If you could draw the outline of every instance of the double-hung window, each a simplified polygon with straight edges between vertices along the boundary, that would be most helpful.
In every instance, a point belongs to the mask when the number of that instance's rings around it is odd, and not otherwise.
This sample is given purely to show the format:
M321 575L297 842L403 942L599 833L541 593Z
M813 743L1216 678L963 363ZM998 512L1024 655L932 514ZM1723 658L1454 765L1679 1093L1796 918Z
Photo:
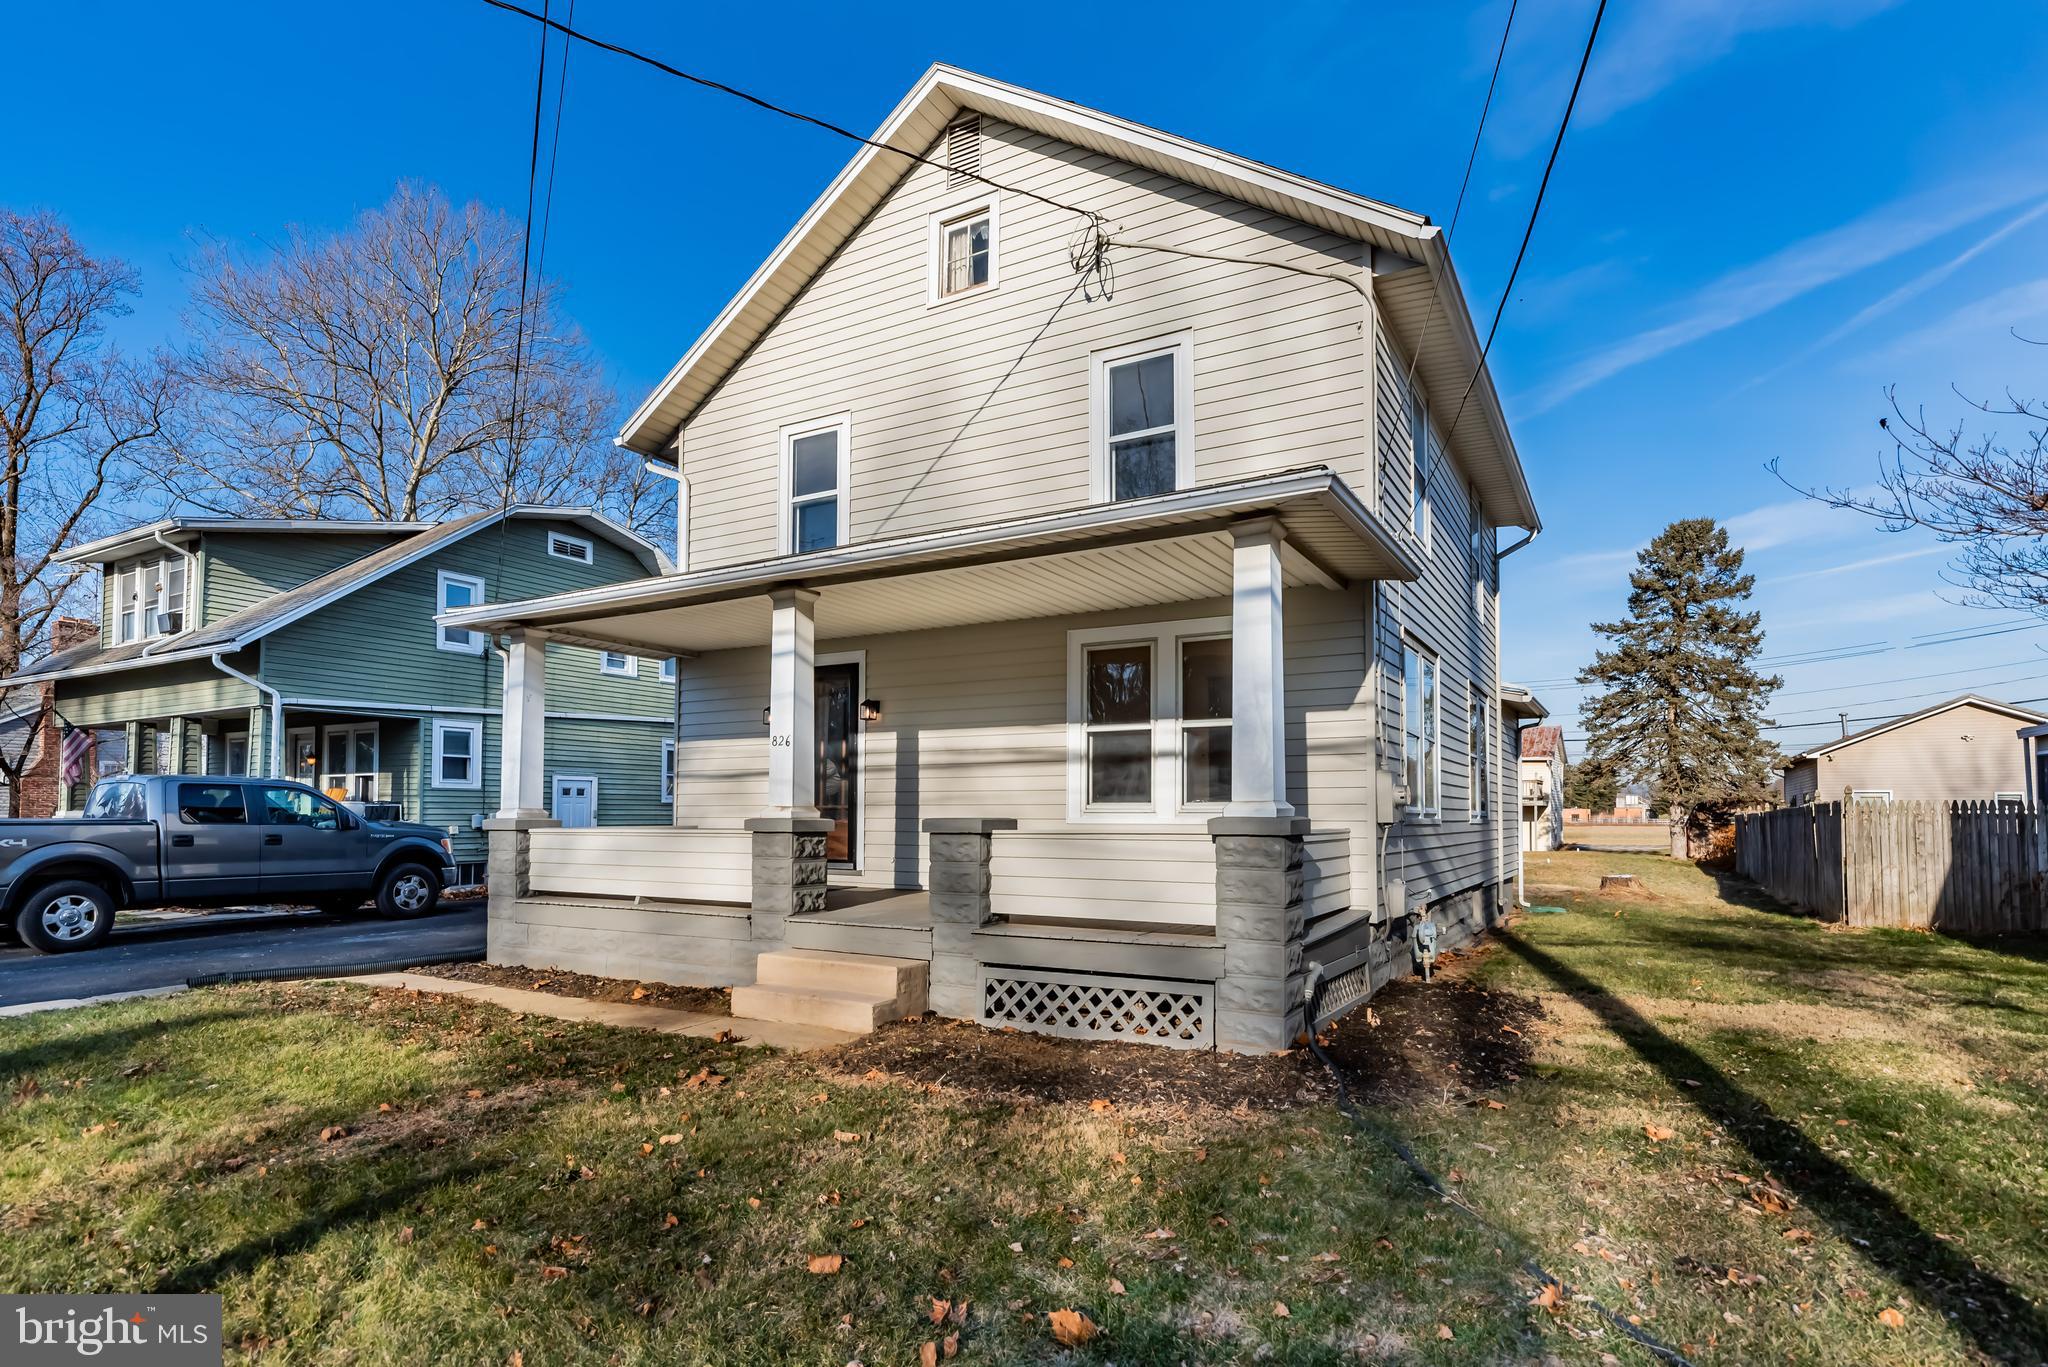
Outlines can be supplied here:
M934 304L991 289L998 283L997 241L999 218L996 201L991 199L956 206L932 215L930 231L931 285L929 299Z
M1438 663L1437 656L1411 643L1404 643L1403 701L1402 712L1404 733L1403 772L1409 795L1407 809L1409 817L1433 818L1439 815L1440 746Z
M1231 648L1228 619L1201 619L1128 627L1094 628L1069 632L1069 712L1072 743L1069 815L1078 820L1157 820L1214 815L1228 801L1231 776Z
M120 564L112 573L117 644L177 634L185 628L188 615L188 577L185 557L173 551Z
M1411 391L1410 413L1413 454L1411 465L1412 483L1409 531L1427 554L1431 537L1431 513L1429 503L1429 421L1426 406L1418 391Z
M1473 822L1484 821L1489 809L1490 766L1488 760L1489 728L1485 694L1476 687L1471 690L1469 703L1468 748L1470 767L1470 790L1468 796L1468 817Z
M783 538L785 553L802 554L831 549L847 541L848 526L849 418L842 416L815 424L785 428L782 433Z
M444 570L437 573L437 592L438 612L444 613L456 609L478 605L484 602L485 582L480 578ZM437 629L437 648L446 651L470 654L481 654L485 646L484 634L459 628L442 626Z
M600 673L607 675L630 678L638 676L638 657L621 652L607 650L600 653Z
M482 748L483 728L481 723L437 719L434 724L433 785L438 788L460 788L473 789L482 787Z
M1192 483L1194 464L1192 421L1192 338L1184 335L1098 354L1094 359L1093 398L1095 433L1093 467L1094 492L1098 500L1119 501L1165 494Z

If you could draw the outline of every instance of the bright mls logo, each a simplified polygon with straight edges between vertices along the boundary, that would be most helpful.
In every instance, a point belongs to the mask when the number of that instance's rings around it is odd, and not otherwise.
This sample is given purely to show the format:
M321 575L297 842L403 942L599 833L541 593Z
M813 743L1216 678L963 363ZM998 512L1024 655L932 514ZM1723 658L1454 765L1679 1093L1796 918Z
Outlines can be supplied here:
M0 1358L11 1367L38 1367L87 1359L106 1364L148 1364L155 1367L217 1367L222 1362L220 1297L216 1295L114 1296L0 1295Z

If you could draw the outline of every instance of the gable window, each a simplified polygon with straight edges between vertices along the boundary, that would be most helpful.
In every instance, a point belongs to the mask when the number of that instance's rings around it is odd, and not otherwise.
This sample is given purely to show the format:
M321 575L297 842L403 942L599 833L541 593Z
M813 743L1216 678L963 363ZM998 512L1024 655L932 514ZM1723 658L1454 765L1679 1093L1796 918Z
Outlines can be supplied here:
M1486 695L1476 687L1471 690L1469 706L1468 739L1470 762L1470 790L1468 796L1468 817L1473 822L1483 821L1488 813L1490 783L1488 757L1488 735Z
M443 570L437 573L437 611L442 613L461 608L479 605L484 601L485 583L481 578ZM437 628L437 649L468 654L482 654L485 644L483 633L443 626Z
M1229 800L1231 754L1231 653L1227 619L1201 619L1130 627L1094 628L1069 632L1070 816L1076 819L1147 820L1214 814Z
M551 530L547 535L547 554L552 557L588 564L594 561L594 547L590 540Z
M188 576L185 556L169 552L124 563L112 569L116 643L124 643L176 634L184 630L188 616Z
M1428 488L1429 466L1429 421L1426 407L1418 392L1411 392L1410 414L1413 443L1410 532L1427 553L1431 537L1431 514Z
M482 723L435 720L433 737L433 787L473 789L481 787Z
M625 653L612 651L603 651L600 655L600 673L621 677L638 677L638 658Z
M1440 780L1438 666L1437 656L1411 643L1404 643L1402 712L1404 736L1403 773L1408 792L1407 814L1411 817L1433 818L1439 815L1439 784Z
M1095 441L1093 480L1098 500L1119 501L1166 494L1193 482L1191 337L1185 337L1097 354L1093 378Z
M672 738L662 742L662 800L671 803L675 801L676 787L676 743Z
M996 202L992 199L953 207L930 216L930 302L935 304L995 287L997 280L997 245L998 215Z
M846 542L848 529L847 503L849 418L842 416L818 424L782 430L783 543L786 554L802 554L831 549Z

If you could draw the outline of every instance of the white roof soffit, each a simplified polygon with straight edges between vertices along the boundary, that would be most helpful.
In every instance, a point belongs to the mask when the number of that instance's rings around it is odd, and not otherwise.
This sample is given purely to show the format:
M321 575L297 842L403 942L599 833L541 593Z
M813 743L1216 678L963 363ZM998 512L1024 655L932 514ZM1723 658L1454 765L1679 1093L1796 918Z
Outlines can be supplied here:
M1462 394L1479 357L1479 343L1439 230L1426 217L1102 112L952 67L934 65L873 134L875 142L923 156L963 108L1137 165L1423 264L1376 278L1376 291L1390 330L1405 348L1426 340L1416 371L1432 395ZM662 456L680 427L915 164L903 157L863 146L620 430L617 443L649 456ZM1458 448L1473 474L1495 523L1535 529L1538 517L1489 374L1481 376L1460 427ZM1437 318L1425 327L1433 302Z
M1230 594L1232 524L1270 514L1287 531L1282 566L1289 585L1331 587L1373 579L1413 580L1423 569L1405 540L1387 531L1332 472L1318 467L1158 496L886 540L449 613L436 619L445 625L492 631L521 627L600 639L656 656L758 644L767 638L766 596L777 588L799 586L820 591L816 622L822 639L1192 601Z

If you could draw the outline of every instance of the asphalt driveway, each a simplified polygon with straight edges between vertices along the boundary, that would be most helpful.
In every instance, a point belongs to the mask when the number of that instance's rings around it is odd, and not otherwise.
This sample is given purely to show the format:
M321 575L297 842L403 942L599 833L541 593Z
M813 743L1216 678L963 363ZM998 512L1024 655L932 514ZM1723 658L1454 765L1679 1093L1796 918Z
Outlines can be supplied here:
M0 949L0 1007L180 985L193 978L214 974L273 974L359 971L481 957L485 942L486 907L481 900L450 905L430 917L390 922L369 913L342 915L300 911L220 917L198 916L171 921L119 922L108 943L96 949L48 956L13 944Z

